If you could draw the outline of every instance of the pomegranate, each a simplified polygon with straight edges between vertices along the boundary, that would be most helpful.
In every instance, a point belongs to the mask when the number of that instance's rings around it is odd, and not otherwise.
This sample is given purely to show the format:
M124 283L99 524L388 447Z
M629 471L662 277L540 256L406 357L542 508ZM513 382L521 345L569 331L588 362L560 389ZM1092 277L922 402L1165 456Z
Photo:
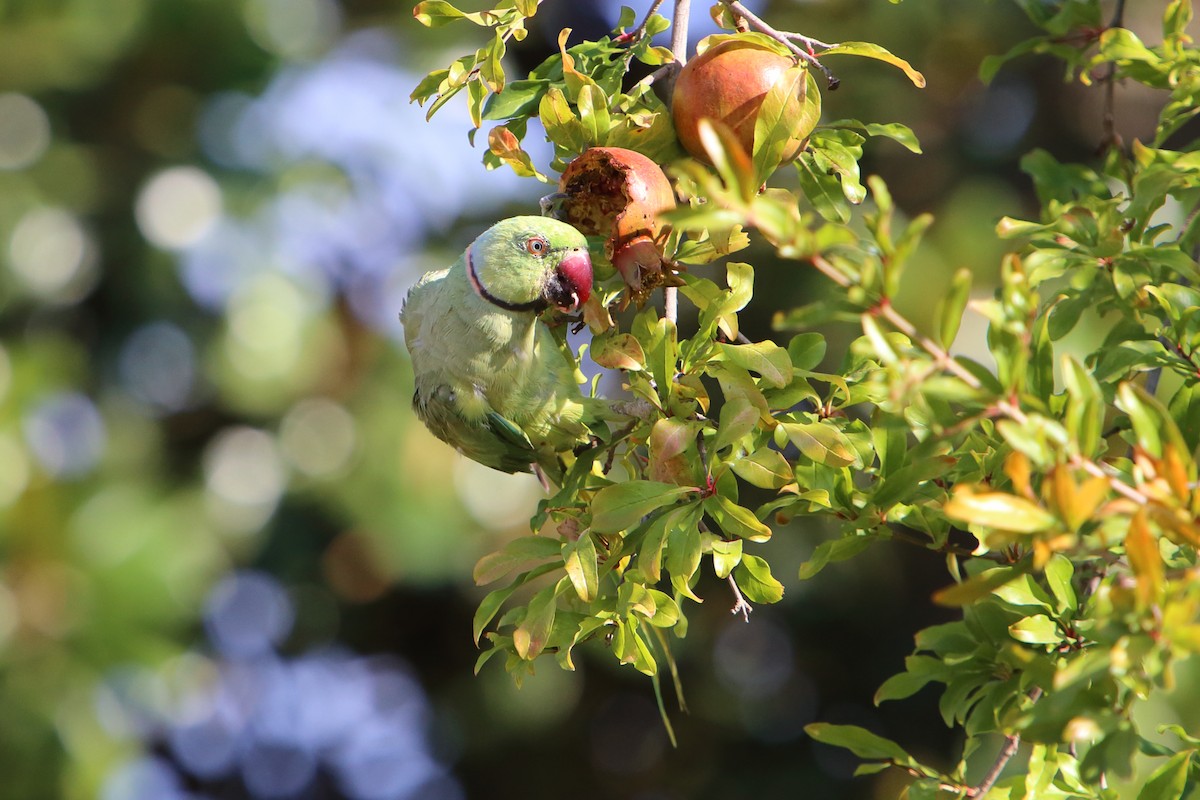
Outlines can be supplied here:
M737 39L727 39L712 46L686 64L677 77L672 96L672 115L678 137L685 150L695 158L710 163L698 134L698 123L703 117L718 121L729 128L747 155L753 154L755 125L761 105L769 89L783 79L785 72L795 64L793 59L756 42ZM787 163L798 155L819 118L820 98L806 75L793 102L811 106L802 110L799 127L790 136L783 150L782 162Z
M641 304L653 289L665 282L662 247L666 232L658 214L675 207L675 198L669 180L657 164L642 154L628 149L612 147L596 147L587 150L567 165L560 180L556 216L574 226L587 236L605 236L605 252L629 288L629 297Z

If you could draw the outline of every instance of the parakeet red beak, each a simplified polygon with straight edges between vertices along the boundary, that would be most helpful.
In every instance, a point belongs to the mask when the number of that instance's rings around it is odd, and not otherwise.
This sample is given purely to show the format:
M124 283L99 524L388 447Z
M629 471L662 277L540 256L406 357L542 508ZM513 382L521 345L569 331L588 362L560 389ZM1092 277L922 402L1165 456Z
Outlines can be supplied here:
M593 274L590 258L586 250L572 250L559 264L546 286L545 294L549 301L563 311L572 312L578 310L590 297L593 280Z

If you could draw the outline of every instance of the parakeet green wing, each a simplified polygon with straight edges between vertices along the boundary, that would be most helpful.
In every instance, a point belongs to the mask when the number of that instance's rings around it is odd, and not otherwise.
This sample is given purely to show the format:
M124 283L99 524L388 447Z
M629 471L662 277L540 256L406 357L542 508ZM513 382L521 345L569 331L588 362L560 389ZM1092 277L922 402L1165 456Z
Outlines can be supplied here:
M583 397L575 380L575 362L538 316L549 308L577 310L591 293L591 266L583 235L567 224L541 217L517 217L499 222L475 240L450 269L427 273L410 292L401 315L414 371L416 413L436 436L482 464L508 472L529 471L532 464L556 464L555 454L569 451L588 438Z

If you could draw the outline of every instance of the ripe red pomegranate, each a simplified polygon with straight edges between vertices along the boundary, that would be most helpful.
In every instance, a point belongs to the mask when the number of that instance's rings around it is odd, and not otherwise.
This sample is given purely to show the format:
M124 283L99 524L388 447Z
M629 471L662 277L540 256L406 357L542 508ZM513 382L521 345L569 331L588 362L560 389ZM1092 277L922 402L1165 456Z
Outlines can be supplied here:
M783 79L785 72L795 64L794 60L755 42L731 38L712 46L686 64L677 77L672 96L672 115L679 140L688 154L707 163L709 159L699 138L698 123L703 117L718 121L730 128L748 156L753 153L755 123L764 98L770 88ZM801 114L801 125L792 134L783 151L783 163L790 161L798 155L819 118L821 97L815 91L810 98L807 75L792 102L816 104Z

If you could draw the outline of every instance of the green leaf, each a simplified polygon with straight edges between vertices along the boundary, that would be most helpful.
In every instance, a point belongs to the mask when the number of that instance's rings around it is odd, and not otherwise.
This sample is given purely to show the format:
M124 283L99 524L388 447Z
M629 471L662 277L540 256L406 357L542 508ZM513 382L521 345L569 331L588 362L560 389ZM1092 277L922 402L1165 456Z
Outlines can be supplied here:
M701 472L696 444L696 435L701 426L702 422L669 418L664 418L656 421L647 440L648 456L646 476L652 480L678 485L692 486L698 479Z
M794 161L801 189L806 199L823 218L832 222L844 224L849 222L851 216L849 204L843 192L841 182L836 174L831 174L828 161L819 159L814 152L805 151Z
M535 114L542 98L551 84L547 80L516 80L507 83L501 91L488 97L483 110L483 120L502 120L527 117Z
M791 466L781 453L768 447L763 447L751 454L734 460L730 465L734 473L751 485L767 489L778 489L795 479Z
M719 348L725 359L751 372L759 373L764 383L771 387L782 388L792 381L793 367L789 352L770 340L743 345L723 344Z
M817 463L833 467L862 467L860 458L846 435L832 424L821 422L812 423L781 423L781 427L790 441L807 457Z
M587 138L581 122L572 111L564 93L556 86L551 86L539 102L539 117L546 131L547 138L557 146L570 153L579 154L587 147Z
M775 82L763 97L755 122L752 158L755 182L760 185L766 182L783 161L790 144L798 131L811 131L819 119L821 106L819 90L808 69L793 65Z
M533 660L541 653L545 646L554 621L557 605L557 586L548 586L537 593L530 600L525 617L513 632L513 642L517 655L524 660Z
M871 536L855 535L848 535L836 539L826 540L817 546L808 560L800 566L799 575L800 580L806 580L812 577L822 570L827 564L846 560L862 552L877 539Z
M1074 570L1072 562L1064 555L1055 553L1044 566L1044 573L1048 584L1057 604L1057 610L1061 613L1077 607L1077 598L1072 583L1072 579Z
M748 202L755 196L759 184L755 180L753 164L736 137L728 126L718 121L702 117L697 124L697 131L702 146L724 183L727 190L734 193L744 202Z
M514 582L514 585L489 592L480 603L473 617L473 640L477 646L483 631L519 586L520 585Z
M748 509L735 503L722 495L716 494L704 499L704 510L712 516L717 525L728 535L760 542L769 539L771 535L771 529L763 523Z
M946 606L962 606L969 605L990 594L995 590L1021 577L1028 570L1028 566L1019 567L999 567L987 570L969 578L961 583L954 584L934 593L933 598L934 602Z
M904 699L915 694L931 681L946 681L948 669L946 664L938 659L927 656L915 655L906 658L906 671L890 677L878 689L874 697L874 704L878 705L887 700Z
M916 70L905 60L896 56L881 46L873 43L865 42L843 42L837 44L821 53L822 58L832 55L841 54L856 55L880 60L900 68L917 88L923 88L926 83L924 76Z
M740 562L733 570L733 577L748 601L756 603L768 604L775 603L782 599L784 588L782 584L772 576L769 565L764 559L745 553Z
M1099 50L1104 59L1117 61L1158 63L1162 58L1145 45L1133 32L1126 28L1117 26L1109 28L1102 33L1099 39Z
M960 488L943 507L946 516L974 525L1019 533L1036 533L1053 527L1057 522L1054 515L1022 497L1002 492L985 492L977 493Z
M413 17L421 24L429 28L439 27L458 19L466 18L468 15L461 11L445 0L426 0L417 4L413 10Z
M1039 614L1024 618L1009 626L1010 635L1016 640L1029 644L1059 644L1062 640L1062 634L1054 620L1044 615Z
M844 119L825 124L821 128L834 129L849 129L873 137L883 137L891 139L899 143L911 152L918 154L922 152L918 139L912 130L908 126L898 123L865 123L855 119Z
M620 333L614 328L593 338L590 354L595 363L607 369L620 369L630 371L639 371L645 368L645 354L641 345L635 337L628 333Z
M631 480L602 488L592 500L592 530L601 533L614 533L628 528L656 509L673 503L685 494L697 492L697 488L683 487L661 482L645 480Z
M586 84L580 88L577 104L582 127L589 146L601 146L605 144L611 122L608 107L608 99L598 85Z
M996 597L1011 605L1021 607L1038 607L1048 610L1052 608L1051 599L1038 583L1027 572L1022 570L1015 580L1006 582L994 590Z
M645 620L651 625L662 628L673 627L677 624L681 616L679 605L672 597L660 591L649 588L648 592L654 603L654 614Z
M901 764L908 764L912 762L911 757L898 744L857 726L817 722L805 726L805 732L816 741L848 749L861 758L879 760L886 760Z
M650 523L638 551L637 567L657 584L661 577L662 553L669 535L675 530L683 528L696 528L701 510L700 504L689 504L672 509L654 518Z
M671 577L672 586L681 594L693 599L699 600L691 591L688 584L698 568L702 558L702 538L698 525L680 525L668 531L666 567Z
M966 268L960 268L953 276L949 292L940 300L936 312L938 323L939 343L945 348L949 348L956 338L969 299L972 282L972 271Z
M743 557L743 540L739 539L728 541L719 539L712 542L712 556L714 571L717 577L723 579L727 578Z
M1180 800L1187 785L1188 774L1195 751L1187 750L1174 755L1150 774L1138 795L1136 800Z
M820 130L813 133L809 149L813 154L815 163L820 169L838 177L843 195L851 203L857 205L865 199L866 190L862 184L859 161L863 153L862 146L863 138L860 134L847 130Z
M574 542L565 544L563 548L565 569L579 598L585 602L591 602L596 596L598 584L597 563L597 554L591 535L585 532Z
M1116 405L1129 416L1139 446L1156 458L1161 457L1163 453L1161 433L1165 430L1169 423L1162 409L1132 383L1126 382L1118 387Z
M722 407L720 413L717 439L713 446L714 451L719 451L725 447L733 444L757 428L761 417L759 409L752 405L749 399L743 396L734 396L725 402Z
M824 336L819 333L812 332L798 334L791 339L787 347L794 369L808 371L814 370L819 366L825 355L827 347Z
M551 537L531 535L518 538L511 541L500 550L484 556L476 564L473 575L476 585L483 585L494 581L516 568L528 566L532 563L561 557L561 541Z

